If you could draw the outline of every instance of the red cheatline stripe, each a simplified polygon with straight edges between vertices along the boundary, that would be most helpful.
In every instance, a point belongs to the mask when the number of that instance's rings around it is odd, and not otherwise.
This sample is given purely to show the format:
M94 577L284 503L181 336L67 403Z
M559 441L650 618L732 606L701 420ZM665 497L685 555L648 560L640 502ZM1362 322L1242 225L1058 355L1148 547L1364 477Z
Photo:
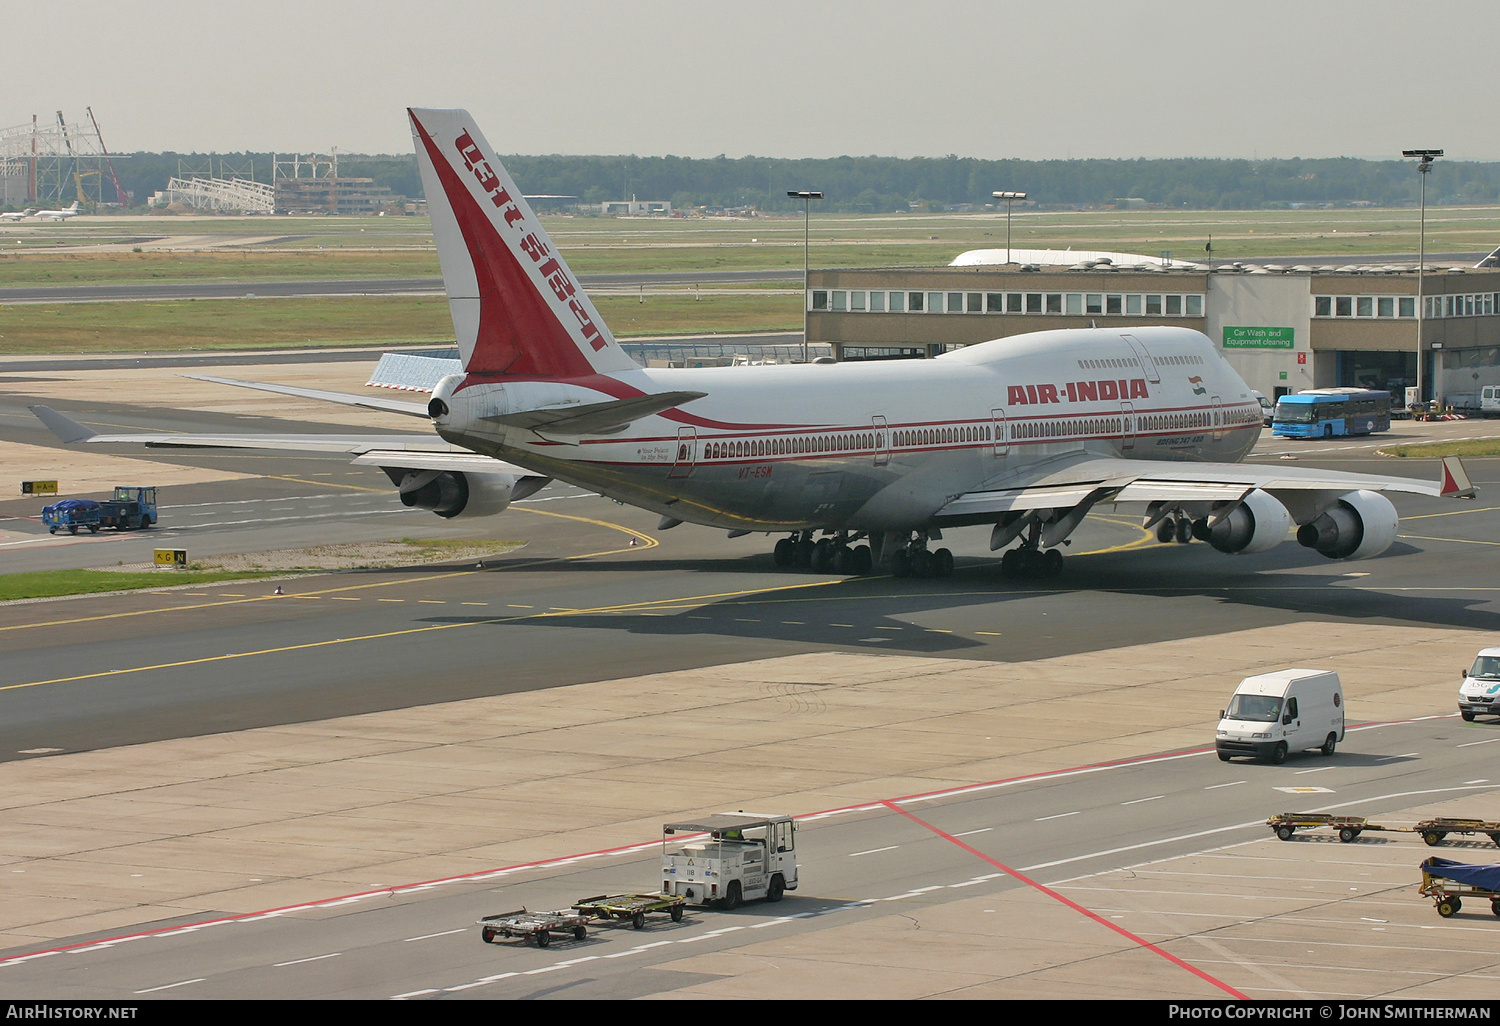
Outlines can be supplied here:
M1016 880L1041 892L1101 925L1106 927L1200 978L1238 999L1249 1000L1247 996L1202 970L1175 956L1156 945L1113 923L1052 889L987 855L970 845L916 816L890 801L883 801L882 804L1003 872Z

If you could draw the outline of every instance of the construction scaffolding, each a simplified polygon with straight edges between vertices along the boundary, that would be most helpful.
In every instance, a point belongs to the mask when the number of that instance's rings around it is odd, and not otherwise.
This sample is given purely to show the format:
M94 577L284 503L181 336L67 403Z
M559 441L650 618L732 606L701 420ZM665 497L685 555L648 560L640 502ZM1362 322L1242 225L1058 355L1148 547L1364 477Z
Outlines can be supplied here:
M152 195L151 204L155 206L182 204L201 210L217 212L272 213L275 208L275 189L270 185L240 178L183 178L174 176L170 179L166 188Z
M389 207L396 199L389 187L377 185L372 178L340 176L338 170L339 157L336 150L330 155L273 155L273 180L276 210L293 213L372 214Z
M92 125L66 123L62 111L57 111L55 122L46 121L34 115L31 123L0 130L0 203L61 203L74 198L87 207L103 202L103 181L117 181L95 121ZM117 194L115 201L124 201Z

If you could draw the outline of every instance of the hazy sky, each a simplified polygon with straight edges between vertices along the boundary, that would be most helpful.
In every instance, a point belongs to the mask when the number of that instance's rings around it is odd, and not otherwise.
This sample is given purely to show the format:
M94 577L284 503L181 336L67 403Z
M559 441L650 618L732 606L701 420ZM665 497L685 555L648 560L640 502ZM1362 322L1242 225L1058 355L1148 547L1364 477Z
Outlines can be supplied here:
M710 156L963 155L983 158L1397 156L1402 148L1441 147L1457 159L1500 159L1493 102L1500 3L1465 0L1301 2L1001 2L854 0L697 0L447 3L440 0L258 0L252 3L111 0L99 2L10 5L4 18L0 128L64 112L72 122L91 104L112 150L405 152L411 147L404 106L465 106L501 152Z

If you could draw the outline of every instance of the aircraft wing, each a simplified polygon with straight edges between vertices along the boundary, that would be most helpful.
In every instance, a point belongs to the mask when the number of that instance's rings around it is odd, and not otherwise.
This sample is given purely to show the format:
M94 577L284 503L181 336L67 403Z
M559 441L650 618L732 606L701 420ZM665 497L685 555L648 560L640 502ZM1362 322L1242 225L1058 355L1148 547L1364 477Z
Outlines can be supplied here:
M118 443L143 445L150 448L222 448L316 452L357 456L353 463L386 467L397 466L408 469L457 470L490 474L511 474L521 477L536 477L536 473L453 445L432 434L419 435L265 434L210 434L162 433L101 434L45 406L32 406L31 411L66 444L95 444Z
M1446 457L1439 481L1425 481L1399 476L1370 475L1302 468L1258 465L1137 460L1082 455L1037 466L1018 480L997 479L995 487L976 490L951 499L934 517L938 522L956 525L992 520L996 514L1014 511L1073 508L1081 503L1153 503L1236 502L1257 488L1297 505L1295 493L1316 500L1315 492L1334 496L1356 490L1406 492L1445 497L1473 497L1475 492L1458 457Z

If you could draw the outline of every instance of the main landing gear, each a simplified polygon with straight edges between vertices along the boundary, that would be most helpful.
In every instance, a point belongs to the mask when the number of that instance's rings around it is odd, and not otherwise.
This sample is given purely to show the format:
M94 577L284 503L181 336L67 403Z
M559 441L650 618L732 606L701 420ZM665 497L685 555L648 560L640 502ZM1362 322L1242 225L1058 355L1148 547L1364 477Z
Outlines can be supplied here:
M891 571L894 577L946 578L953 572L954 562L951 551L944 547L931 552L927 548L928 536L923 532L918 532L903 546L895 549L891 555Z
M1161 543L1175 543L1187 544L1195 539L1207 536L1208 529L1207 520L1193 521L1181 513L1161 519L1156 526L1156 538Z
M773 558L776 566L811 570L816 573L862 576L870 572L873 562L868 545L853 546L850 542L860 540L864 535L858 534L851 537L844 531L833 537L824 537L814 542L810 529L779 540L773 549Z
M1057 576L1063 571L1064 558L1060 549L1055 547L1044 550L1040 547L1043 525L1039 519L1030 524L1026 537L1019 547L1007 550L1001 558L1000 567L1002 576L1018 578L1040 578Z

